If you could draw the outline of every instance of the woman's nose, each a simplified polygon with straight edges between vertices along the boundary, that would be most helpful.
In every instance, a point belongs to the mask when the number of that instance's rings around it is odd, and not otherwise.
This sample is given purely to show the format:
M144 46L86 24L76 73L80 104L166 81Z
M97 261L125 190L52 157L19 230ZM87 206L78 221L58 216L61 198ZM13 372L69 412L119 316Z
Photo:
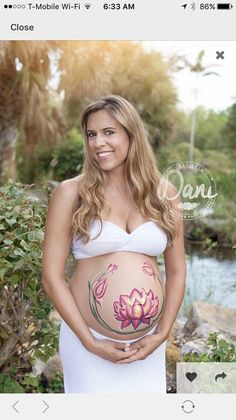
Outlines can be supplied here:
M95 145L102 146L100 145L105 145L106 143L105 139L103 134L99 134L99 132L96 137L95 143L97 144Z

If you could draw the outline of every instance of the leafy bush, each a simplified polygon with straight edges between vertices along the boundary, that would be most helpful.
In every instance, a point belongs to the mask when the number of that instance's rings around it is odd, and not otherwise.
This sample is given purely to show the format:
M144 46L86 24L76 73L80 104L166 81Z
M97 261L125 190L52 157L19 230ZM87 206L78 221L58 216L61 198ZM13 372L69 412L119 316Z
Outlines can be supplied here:
M59 372L55 376L55 378L49 383L51 384L46 383L39 377L32 376L31 374L27 374L23 377L19 379L20 383L17 382L12 376L8 374L4 374L0 373L0 393L64 393L63 374Z
M63 378L63 374L59 372L57 373L56 374L54 380L49 383L46 389L47 394L48 393L64 393L64 387Z
M45 223L46 207L40 201L30 198L29 187L12 183L0 189L0 249L1 253L0 266L0 366L1 374L13 375L14 379L7 380L5 376L1 378L5 385L5 390L15 386L14 381L20 383L25 374L31 371L31 365L38 357L45 361L56 353L58 341L58 326L49 317L52 307L42 287L40 279L41 275L43 228Z
M0 393L23 393L25 392L23 387L19 384L18 385L17 381L10 376L9 375L0 373Z
M219 333L216 332L209 334L207 341L208 346L212 346L209 352L204 352L199 354L193 353L188 353L183 356L183 361L186 362L236 362L236 351L234 345L224 340L218 338Z
M48 179L53 179L59 181L76 176L81 172L84 158L84 146L81 134L76 129L72 129L62 144L49 148L42 148L42 146L38 147L35 158L35 166L34 170L35 178L35 182L42 182ZM25 165L25 155L24 157L25 149L20 150L21 155L18 160L18 168L21 182L28 182L28 171Z

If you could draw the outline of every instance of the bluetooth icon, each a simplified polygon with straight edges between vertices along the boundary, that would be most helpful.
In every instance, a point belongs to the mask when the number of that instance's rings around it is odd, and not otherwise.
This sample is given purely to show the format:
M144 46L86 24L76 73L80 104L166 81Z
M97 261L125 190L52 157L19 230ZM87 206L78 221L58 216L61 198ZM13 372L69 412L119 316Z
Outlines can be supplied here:
M194 3L191 3L191 9L193 12L196 8L196 3L192 2Z

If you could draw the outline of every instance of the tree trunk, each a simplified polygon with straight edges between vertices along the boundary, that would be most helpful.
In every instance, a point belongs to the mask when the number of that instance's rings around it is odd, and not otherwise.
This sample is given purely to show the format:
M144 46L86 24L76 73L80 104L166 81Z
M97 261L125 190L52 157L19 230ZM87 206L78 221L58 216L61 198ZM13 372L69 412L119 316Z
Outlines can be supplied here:
M25 125L25 134L26 150L28 165L28 177L27 182L31 184L32 183L34 183L35 179L35 163L36 165L35 158L35 149L37 144L38 136L35 126L29 125Z
M1 308L2 312L1 313L3 316L0 321L0 326L2 325L4 326L7 322L7 327L8 337L5 341L5 338L2 347L1 345L0 358L0 370L5 362L11 358L16 352L17 345L20 339L24 336L26 327L25 323L25 319L27 316L27 312L30 305L21 298L18 299L17 304L12 296L3 296L3 303L6 304L5 299L8 299L11 304L15 309L15 314L9 312L7 307L2 305ZM11 318L9 322L9 313L10 313ZM3 315L8 314L5 316Z
M0 175L1 183L4 184L11 180L15 181L17 173L16 168L16 144L18 139L19 133L17 128L11 127L5 127L0 134Z
M194 108L192 112L191 125L190 139L189 154L189 161L192 162L193 160L193 152L195 139L196 123L196 108Z
M16 165L16 153L15 149L19 134L18 128L19 124L19 117L22 106L20 88L17 78L17 73L15 59L12 57L9 42L4 41L1 45L2 58L0 69L0 183L3 184L7 182L11 179L15 181L17 176Z
M15 353L17 344L22 336L22 332L20 333L14 334L5 342L1 348L0 361L0 369L4 364L5 362L11 358L14 353Z

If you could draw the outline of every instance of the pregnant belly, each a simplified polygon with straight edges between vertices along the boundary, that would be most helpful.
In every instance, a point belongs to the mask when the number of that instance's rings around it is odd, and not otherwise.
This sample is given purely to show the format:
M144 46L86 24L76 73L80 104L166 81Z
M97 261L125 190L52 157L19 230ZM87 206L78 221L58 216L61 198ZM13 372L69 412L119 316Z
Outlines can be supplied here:
M80 311L89 327L109 337L119 339L130 339L140 337L157 325L162 313L165 299L163 286L156 261L154 262L152 258L141 254L126 252L111 254L91 260L88 267L88 260L83 260L79 262L78 267L72 278L71 289Z

